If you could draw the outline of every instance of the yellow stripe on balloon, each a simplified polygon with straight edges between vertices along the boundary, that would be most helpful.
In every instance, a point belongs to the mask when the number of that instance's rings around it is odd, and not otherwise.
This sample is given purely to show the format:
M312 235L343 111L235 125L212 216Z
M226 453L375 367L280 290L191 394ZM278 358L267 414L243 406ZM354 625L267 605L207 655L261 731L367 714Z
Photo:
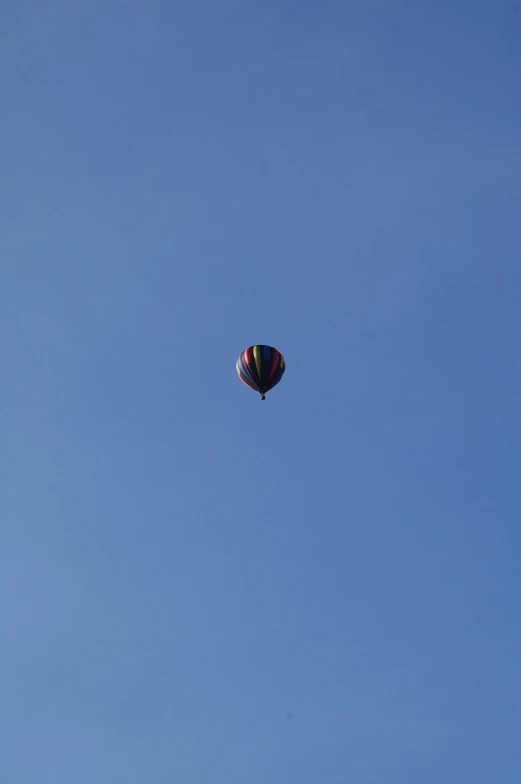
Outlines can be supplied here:
M279 366L282 368L284 365L284 358L281 353L280 358Z
M255 362L259 376L260 378L261 372L261 358L260 347L256 345L256 346L253 347L253 353Z

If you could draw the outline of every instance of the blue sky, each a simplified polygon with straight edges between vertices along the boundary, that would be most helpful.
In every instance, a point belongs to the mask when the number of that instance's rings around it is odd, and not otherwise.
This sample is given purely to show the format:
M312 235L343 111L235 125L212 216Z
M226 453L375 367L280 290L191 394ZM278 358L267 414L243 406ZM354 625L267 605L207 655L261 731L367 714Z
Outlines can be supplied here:
M521 441L520 396L521 10L515 2L238 2L19 3L0 9L1 141L0 317L2 341L1 456L2 783L19 784L517 784L521 774L520 494ZM236 378L235 362L242 348L258 341L279 347L288 363L283 382L262 402Z

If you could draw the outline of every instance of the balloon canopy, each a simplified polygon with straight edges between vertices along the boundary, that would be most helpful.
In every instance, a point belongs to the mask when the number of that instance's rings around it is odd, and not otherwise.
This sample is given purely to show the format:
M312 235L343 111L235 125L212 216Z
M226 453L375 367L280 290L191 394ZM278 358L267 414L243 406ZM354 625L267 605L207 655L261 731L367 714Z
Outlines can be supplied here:
M236 364L237 373L243 383L260 394L263 401L265 398L265 394L279 383L285 371L285 360L281 353L273 347L265 345L254 345L245 349L241 354Z

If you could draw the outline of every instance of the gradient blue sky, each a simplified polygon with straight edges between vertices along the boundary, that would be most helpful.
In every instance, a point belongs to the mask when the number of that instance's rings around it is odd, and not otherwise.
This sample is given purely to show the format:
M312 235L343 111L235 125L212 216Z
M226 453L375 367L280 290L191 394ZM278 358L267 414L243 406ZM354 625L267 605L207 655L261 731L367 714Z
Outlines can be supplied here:
M520 236L521 232L521 12L519 3L475 0L320 2L202 0L151 2L6 2L0 10L1 138L0 320L2 349L0 502L2 667L0 779L5 784L517 784L521 779L521 498ZM242 349L255 341L276 345L286 356L287 375L263 403L236 379L235 360Z

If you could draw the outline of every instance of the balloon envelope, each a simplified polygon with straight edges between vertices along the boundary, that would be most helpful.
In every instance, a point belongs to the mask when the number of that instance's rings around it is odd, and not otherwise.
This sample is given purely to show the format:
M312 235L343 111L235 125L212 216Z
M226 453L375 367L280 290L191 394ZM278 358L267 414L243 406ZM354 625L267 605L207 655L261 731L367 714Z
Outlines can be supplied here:
M254 345L245 349L241 354L236 364L237 373L241 381L247 386L260 393L263 400L266 393L279 383L285 371L285 360L281 353L273 347L265 345Z

